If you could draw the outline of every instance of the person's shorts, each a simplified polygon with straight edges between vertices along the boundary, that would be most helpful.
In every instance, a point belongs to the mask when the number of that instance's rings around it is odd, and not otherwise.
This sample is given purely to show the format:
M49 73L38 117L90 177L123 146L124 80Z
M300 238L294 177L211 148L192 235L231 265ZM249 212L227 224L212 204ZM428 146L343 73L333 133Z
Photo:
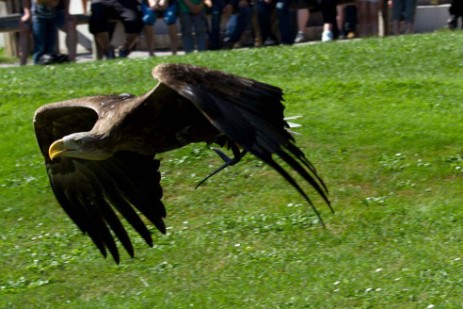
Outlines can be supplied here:
M176 23L177 19L177 1L172 1L172 3L167 7L165 11L154 11L154 19L152 18L147 19L143 18L145 26L146 25L154 25L154 24L158 18L162 18L162 16L164 20L167 25L172 25Z
M142 16L140 6L137 1L125 0L101 0L98 2L93 2L91 5L91 14L89 22L89 29L92 34L103 32L110 32L111 30L110 20L115 19L120 20L123 24L126 33L139 33L143 27Z
M395 21L399 21L403 20L407 23L413 23L414 21L414 17L416 4L416 0L393 0L392 15L392 20Z

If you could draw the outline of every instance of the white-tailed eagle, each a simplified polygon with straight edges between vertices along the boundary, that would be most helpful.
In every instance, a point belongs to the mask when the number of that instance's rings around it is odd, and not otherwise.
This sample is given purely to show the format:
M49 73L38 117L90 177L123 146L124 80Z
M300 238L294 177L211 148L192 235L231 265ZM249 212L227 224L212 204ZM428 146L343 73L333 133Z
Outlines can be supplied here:
M105 257L108 249L115 261L119 263L119 255L114 236L118 238L130 256L134 256L133 245L118 215L123 216L151 247L153 242L149 231L138 213L144 214L163 234L166 230L163 219L166 215L160 182L159 161L154 158L156 154L182 147L191 143L204 142L230 148L235 156L231 159L219 150L215 150L226 163L220 168L237 163L245 153L249 152L272 167L292 185L320 216L303 187L309 185L323 198L331 209L326 187L314 168L297 146L283 115L282 90L278 88L261 82L205 68L184 64L160 64L153 69L152 74L160 82L151 90L142 96L122 95L110 95L86 97L44 105L37 110L34 116L34 123L37 140L44 158L52 189L61 206L82 232L87 233ZM274 160L274 156L278 157L307 183L299 184L287 170Z

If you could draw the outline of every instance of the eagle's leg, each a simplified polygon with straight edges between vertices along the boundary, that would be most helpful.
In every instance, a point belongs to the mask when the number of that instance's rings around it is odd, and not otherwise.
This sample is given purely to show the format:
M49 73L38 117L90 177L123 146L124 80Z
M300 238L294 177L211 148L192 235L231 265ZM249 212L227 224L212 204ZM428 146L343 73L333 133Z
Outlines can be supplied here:
M208 179L219 172L225 168L229 166L232 166L239 162L243 156L247 153L247 150L240 151L237 145L233 143L230 146L230 147L233 153L233 158L228 157L224 152L217 148L212 148L212 150L216 152L222 159L225 163L216 170L209 175L197 184L195 188L196 189L201 185Z

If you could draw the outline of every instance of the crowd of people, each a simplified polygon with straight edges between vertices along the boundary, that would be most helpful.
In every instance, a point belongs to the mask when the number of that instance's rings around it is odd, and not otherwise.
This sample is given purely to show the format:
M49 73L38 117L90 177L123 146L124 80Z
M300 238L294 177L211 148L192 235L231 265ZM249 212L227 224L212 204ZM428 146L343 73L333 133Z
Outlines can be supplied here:
M365 37L378 35L378 17L383 7L383 0L355 0L351 3L338 4L338 0L89 0L82 0L84 14L89 14L89 30L94 36L99 54L102 58L111 59L118 57L127 57L133 49L142 32L149 55L154 55L155 41L154 24L161 18L167 27L172 54L176 54L179 47L179 23L183 50L186 54L195 51L226 49L234 48L240 41L245 31L249 29L253 35L255 46L286 45L307 41L306 32L311 10L321 11L323 22L321 41L326 42L339 38ZM74 61L76 57L77 36L76 19L69 11L70 0L23 0L23 14L20 24L20 65L26 64L30 49L29 44L31 34L34 42L32 59L34 64L45 64ZM388 4L392 9L392 34L412 33L416 0L389 0ZM125 42L116 51L111 42L115 27L115 21L121 21L125 34ZM455 28L458 18L463 16L461 1L453 0L450 12L449 28ZM64 31L66 35L67 56L56 52L57 29ZM226 25L222 32L222 22Z

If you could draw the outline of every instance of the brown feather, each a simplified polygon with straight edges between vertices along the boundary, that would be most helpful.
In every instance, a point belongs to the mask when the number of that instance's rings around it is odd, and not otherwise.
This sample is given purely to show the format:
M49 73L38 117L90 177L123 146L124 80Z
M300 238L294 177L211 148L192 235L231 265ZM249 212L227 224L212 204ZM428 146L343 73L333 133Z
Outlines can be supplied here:
M159 161L153 159L156 154L185 146L190 143L203 142L223 145L239 145L271 166L289 182L318 213L301 184L297 183L289 173L273 159L273 155L280 157L292 171L301 176L306 185L312 186L330 207L326 187L314 168L294 142L294 138L287 132L288 124L284 121L281 89L261 82L217 71L185 64L160 64L153 69L153 76L161 82L152 90L141 96L123 95L96 96L76 99L45 105L38 109L33 117L37 140L45 161L52 188L61 206L82 231L90 236L103 255L108 249L117 263L120 255L112 237L117 237L132 257L134 253L130 238L112 208L116 209L145 240L151 246L152 239L143 221L136 212L139 211L161 231L165 232L164 219L166 212L161 200L163 194L160 184ZM66 137L74 142L74 132L91 137L93 149L82 145L81 151L101 151L107 155L95 160L89 160L63 152L63 156L50 160L49 148L55 141Z

